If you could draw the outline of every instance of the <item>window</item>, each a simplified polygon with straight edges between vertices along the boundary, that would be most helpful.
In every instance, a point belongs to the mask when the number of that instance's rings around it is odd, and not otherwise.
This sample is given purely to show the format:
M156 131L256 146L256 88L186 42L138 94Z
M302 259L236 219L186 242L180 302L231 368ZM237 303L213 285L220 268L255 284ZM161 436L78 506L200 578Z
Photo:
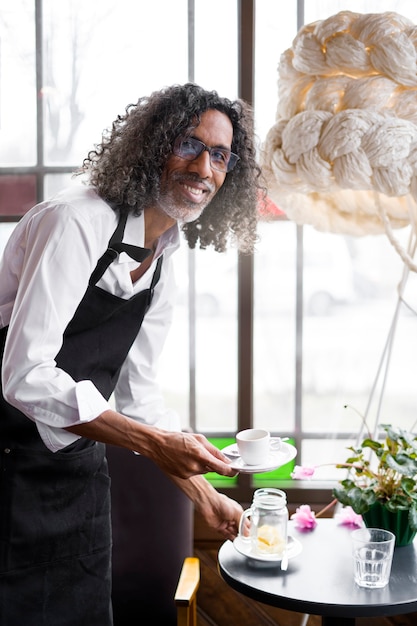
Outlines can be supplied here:
M238 429L254 424L293 438L298 449L297 463L329 462L344 455L338 452L351 443L359 429L359 416L345 404L364 413L371 398L377 403L383 386L383 419L411 428L415 420L416 390L412 377L415 333L414 275L410 277L405 296L409 307L401 304L386 381L376 378L396 313L396 295L403 264L385 236L352 237L320 233L309 227L299 227L279 213L259 222L260 243L253 259L242 258L233 250L221 256L212 251L190 251L184 246L177 256L178 299L174 322L161 364L161 383L168 403L179 411L185 425L227 443ZM168 84L192 80L231 98L252 87L259 148L274 120L277 106L277 69L281 53L290 46L300 26L332 15L345 8L346 3L326 0L290 1L156 0L149 2L101 0L100 5L73 0L4 0L0 24L0 247L4 244L17 219L31 206L71 182L71 175L111 121L138 97ZM417 22L417 6L413 0L351 0L348 10L362 12L395 11ZM236 496L248 501L255 482L243 476L227 484ZM314 488L326 487L336 474L328 468L317 482L307 485L313 498ZM293 489L286 473L278 477L286 488ZM221 59L212 57L213 43L222 49ZM255 48L241 33L254 32ZM304 499L291 490L291 500ZM406 242L406 229L398 235Z

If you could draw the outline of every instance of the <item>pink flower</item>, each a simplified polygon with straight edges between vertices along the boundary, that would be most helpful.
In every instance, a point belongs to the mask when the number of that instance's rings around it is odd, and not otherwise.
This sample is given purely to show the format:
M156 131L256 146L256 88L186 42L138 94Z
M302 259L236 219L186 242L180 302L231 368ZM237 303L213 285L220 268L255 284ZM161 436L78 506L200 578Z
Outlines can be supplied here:
M301 505L291 517L294 521L297 528L301 530L312 530L316 527L317 523L316 519L315 514L311 509L309 505Z
M341 509L341 511L334 516L337 522L342 525L360 527L363 525L363 521L362 516L354 512L351 506L346 506Z
M314 474L315 470L315 466L300 466L296 465L291 475L292 478L298 480L307 479L311 479Z

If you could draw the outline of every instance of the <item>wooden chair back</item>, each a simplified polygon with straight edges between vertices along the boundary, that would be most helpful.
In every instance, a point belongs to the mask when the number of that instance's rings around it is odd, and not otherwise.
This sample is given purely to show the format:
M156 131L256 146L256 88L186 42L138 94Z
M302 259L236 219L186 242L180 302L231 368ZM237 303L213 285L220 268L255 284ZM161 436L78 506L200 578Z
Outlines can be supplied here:
M177 609L177 626L197 626L197 592L200 581L200 562L198 558L192 557L187 557L184 560L174 598Z

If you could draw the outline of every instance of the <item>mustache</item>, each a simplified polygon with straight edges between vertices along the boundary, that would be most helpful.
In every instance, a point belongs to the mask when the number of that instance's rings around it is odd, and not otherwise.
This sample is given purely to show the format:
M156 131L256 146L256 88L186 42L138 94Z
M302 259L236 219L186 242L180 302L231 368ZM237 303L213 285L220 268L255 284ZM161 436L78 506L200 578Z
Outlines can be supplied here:
M192 185L198 183L199 185L203 185L206 190L211 193L215 192L215 187L214 183L212 183L199 177L199 176L191 174L185 174L175 173L173 177L176 182Z

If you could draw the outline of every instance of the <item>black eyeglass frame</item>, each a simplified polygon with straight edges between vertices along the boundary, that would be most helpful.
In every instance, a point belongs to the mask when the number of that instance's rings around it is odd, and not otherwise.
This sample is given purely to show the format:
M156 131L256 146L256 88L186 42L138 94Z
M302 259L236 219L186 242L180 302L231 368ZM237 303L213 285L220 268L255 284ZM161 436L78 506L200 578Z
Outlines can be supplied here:
M233 170L240 158L239 156L228 149L216 146L211 148L196 138L192 137L178 136L174 143L173 153L177 156L186 160L191 161L197 159L206 150L209 154L211 168L222 173L228 173ZM226 169L221 169L212 163L212 152L216 151L220 151L225 154L227 158ZM196 149L196 155L186 156L181 153L181 147L184 142L190 142Z

